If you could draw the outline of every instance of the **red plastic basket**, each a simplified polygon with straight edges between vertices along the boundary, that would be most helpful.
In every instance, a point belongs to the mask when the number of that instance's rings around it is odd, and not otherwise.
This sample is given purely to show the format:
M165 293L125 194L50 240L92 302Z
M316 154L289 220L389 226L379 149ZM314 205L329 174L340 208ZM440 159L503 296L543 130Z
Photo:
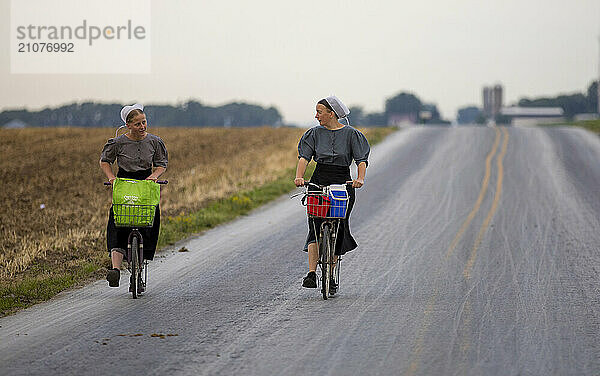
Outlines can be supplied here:
M307 215L315 217L323 218L327 217L331 204L331 202L328 196L320 194L309 194L307 197Z

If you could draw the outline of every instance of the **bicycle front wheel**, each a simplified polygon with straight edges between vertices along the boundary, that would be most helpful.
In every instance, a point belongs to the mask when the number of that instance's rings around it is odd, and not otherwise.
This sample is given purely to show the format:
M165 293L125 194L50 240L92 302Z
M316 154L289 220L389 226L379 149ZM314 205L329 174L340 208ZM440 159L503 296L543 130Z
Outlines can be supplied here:
M330 230L329 226L324 226L322 230L321 247L321 252L320 250L321 258L322 282L322 295L324 300L327 300L329 292L330 287L331 269L333 260L332 257L331 245Z
M334 295L338 292L339 288L340 280L339 274L340 276L341 260L341 256L338 256L337 262L334 263L332 274L333 274L333 280L335 285L331 290L331 294L329 295Z
M132 281L130 282L132 295L133 299L137 299L138 295L139 272L139 240L137 236L132 237L130 266L131 266Z

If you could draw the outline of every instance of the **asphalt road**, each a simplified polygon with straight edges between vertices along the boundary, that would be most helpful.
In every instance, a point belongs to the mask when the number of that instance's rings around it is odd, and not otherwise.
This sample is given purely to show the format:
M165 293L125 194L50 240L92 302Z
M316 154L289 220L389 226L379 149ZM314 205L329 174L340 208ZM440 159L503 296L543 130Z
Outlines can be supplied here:
M350 225L360 247L343 258L339 296L323 302L318 290L300 288L306 269L306 255L300 251L306 232L305 217L299 200L285 197L241 219L208 232L183 244L190 252L169 251L152 263L148 293L134 301L127 292L125 272L120 289L109 289L105 280L62 294L50 301L0 320L0 375L315 375L600 375L600 138L583 130L555 128L450 128L425 127L401 130L373 149L364 189L359 190Z

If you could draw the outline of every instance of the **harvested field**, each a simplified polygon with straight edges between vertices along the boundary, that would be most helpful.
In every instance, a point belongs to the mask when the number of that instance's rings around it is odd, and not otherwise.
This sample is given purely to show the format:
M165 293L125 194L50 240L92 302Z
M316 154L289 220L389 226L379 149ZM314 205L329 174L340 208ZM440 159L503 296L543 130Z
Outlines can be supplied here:
M73 273L91 263L109 262L105 250L105 229L111 194L110 188L101 185L105 178L99 167L100 152L107 139L114 136L114 128L36 128L15 130L0 130L0 154L2 158L0 201L2 209L2 220L0 224L0 287L15 283L27 272L46 274L48 269L59 269ZM163 176L171 182L162 190L161 207L164 217L189 214L213 201L276 179L295 165L297 160L297 142L305 129L264 127L260 128L150 128L150 132L160 136L164 140L169 152L169 168Z
M47 259L76 264L103 250L107 214L110 204L110 189L103 186L104 176L98 165L100 153L106 140L114 135L114 130L107 128L62 128L42 129L0 130L0 153L2 160L0 200L3 212L0 227L0 280L5 280L26 269L36 260ZM169 152L170 165L163 177L171 181L163 191L161 207L165 215L187 213L200 207L210 200L227 196L241 187L249 187L272 179L284 169L294 165L296 158L295 146L303 130L299 129L275 129L266 127L237 129L177 128L149 129L164 140Z

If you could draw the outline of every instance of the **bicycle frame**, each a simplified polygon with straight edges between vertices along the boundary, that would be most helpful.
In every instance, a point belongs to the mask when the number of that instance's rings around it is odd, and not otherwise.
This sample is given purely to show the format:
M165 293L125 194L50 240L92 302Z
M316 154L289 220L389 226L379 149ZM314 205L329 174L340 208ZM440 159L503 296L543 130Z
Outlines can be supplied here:
M315 239L317 240L317 245L318 249L321 249L321 244L325 225L328 226L330 230L330 237L332 240L332 248L335 250L337 238L337 233L339 226L340 219L323 219L319 231L317 231L313 220L313 231L315 235Z
M332 277L336 286L339 286L339 277L340 263L342 258L341 255L337 255L337 260L335 254L337 238L337 234L339 227L340 219L324 219L320 227L320 231L318 233L313 220L313 229L319 254L318 265L321 269L322 277L321 279L323 299L327 300L328 296L333 295L338 291L333 292L330 285ZM326 233L329 239L324 239Z
M325 207L320 207L323 203L314 204L314 199L312 204L306 203L312 207L307 207L308 216L313 219L312 224L312 230L315 236L316 245L319 252L318 264L321 269L322 275L322 289L323 299L328 299L328 296L337 293L336 289L330 289L330 284L332 277L335 284L339 287L339 273L341 257L339 254L336 259L335 253L337 241L337 235L342 217L328 216L327 211ZM305 198L311 196L316 197L327 194L327 188L311 183L304 183L307 188L305 194ZM320 190L309 193L308 188L309 185L317 188ZM321 223L318 230L314 219L319 219ZM344 208L343 214L345 218L346 207Z

